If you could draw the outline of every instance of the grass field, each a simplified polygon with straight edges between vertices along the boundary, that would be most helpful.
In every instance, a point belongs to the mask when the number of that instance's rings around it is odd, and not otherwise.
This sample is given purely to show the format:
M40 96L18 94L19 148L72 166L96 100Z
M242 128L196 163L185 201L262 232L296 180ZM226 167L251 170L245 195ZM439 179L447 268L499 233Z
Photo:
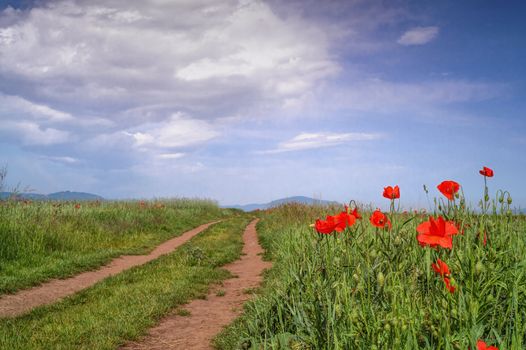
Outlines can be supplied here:
M204 200L177 199L165 201L93 202L79 203L57 202L0 201L0 294L11 292L40 283L51 278L69 276L85 270L97 267L122 254L142 254L166 239L176 236L201 224L232 215L233 211L219 208L215 202Z
M27 315L13 319L0 319L0 349L114 349L126 340L134 339L141 335L161 317L174 308L188 300L198 297L205 296L210 284L229 277L229 273L219 267L240 257L242 246L242 234L251 217L240 215L216 224L197 236L174 252L144 265L130 269L116 276L107 279L59 303L37 309Z
M399 213L391 205L392 213L386 213L392 224L391 230L374 227L370 221L371 212L361 212L363 217L340 233L321 234L309 226L318 218L343 210L339 208L287 205L260 213L262 219L257 227L261 242L274 263L257 298L246 305L245 314L214 340L218 349L478 349L477 340L501 349L515 350L526 349L526 221L524 216L511 215L507 198L500 191L495 200L486 199L477 213L467 209L462 196L451 201L437 201L434 216L441 215L459 227L459 233L452 237L452 249L424 247L417 242L417 227L428 220L429 215L421 213ZM438 275L431 264L438 264L438 258L447 263L449 271Z

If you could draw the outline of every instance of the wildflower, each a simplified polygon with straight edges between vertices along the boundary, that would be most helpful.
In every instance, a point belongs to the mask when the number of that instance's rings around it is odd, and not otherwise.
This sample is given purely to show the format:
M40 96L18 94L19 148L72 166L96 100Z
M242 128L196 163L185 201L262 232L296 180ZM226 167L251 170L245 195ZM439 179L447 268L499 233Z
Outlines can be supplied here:
M332 216L328 216L327 215L326 220L323 220L317 219L314 225L314 227L318 233L326 234L330 234L331 233L335 230L335 226L334 217Z
M498 348L494 346L489 346L484 342L485 341L479 340L477 342L477 350L498 350Z
M431 247L442 246L440 247L451 249L452 247L452 235L458 234L458 230L454 223L449 221L445 221L440 215L436 220L432 217L429 217L429 221L424 222L419 225L416 229L419 234L416 238L422 247L428 245Z
M81 205L79 204L75 204L74 208L75 206L75 209L80 209Z
M326 234L330 234L334 231L340 232L351 226L355 223L356 219L352 214L349 214L345 211L342 212L334 216L328 215L325 220L317 219L314 225L314 227L318 233Z
M398 185L397 184L394 188L390 186L386 187L384 187L383 197L384 197L391 200L400 198L400 190Z
M450 200L453 200L455 195L459 190L460 186L457 182L449 180L446 180L439 184L437 187L440 192Z
M383 228L387 227L391 230L391 223L387 216L378 209L376 209L371 216L370 219L371 224L376 227Z
M451 284L450 273L448 265L440 259L439 260L438 258L436 263L432 263L432 267L434 271L438 274L440 274L443 279L447 289L452 293L455 291L455 287Z
M351 226L355 223L356 219L353 215L348 213L347 211L344 211L339 214L333 217L334 218L335 226L335 230L338 232L344 231L347 226Z
M480 174L486 177L493 177L494 175L494 174L493 170L489 168L484 166L482 170L479 171Z

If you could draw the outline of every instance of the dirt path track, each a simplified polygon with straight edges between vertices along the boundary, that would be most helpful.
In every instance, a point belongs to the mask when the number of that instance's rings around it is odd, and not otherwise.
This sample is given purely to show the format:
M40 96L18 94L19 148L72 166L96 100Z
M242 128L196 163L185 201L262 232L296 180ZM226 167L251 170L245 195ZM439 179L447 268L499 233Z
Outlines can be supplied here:
M223 286L215 286L209 293L206 300L197 299L182 307L190 312L190 316L179 316L172 314L162 319L158 325L149 330L149 334L139 341L126 344L120 349L179 349L183 350L206 349L213 349L210 344L211 339L238 316L242 310L242 304L251 297L244 290L259 286L262 279L261 272L272 265L268 262L264 262L260 256L263 250L259 244L256 232L256 219L247 226L243 236L244 245L242 258L223 267L239 278L232 278L224 281ZM222 296L215 295L219 290L224 291L226 295Z
M201 225L176 237L164 242L158 246L148 255L138 255L122 256L113 260L108 264L97 270L85 272L67 279L60 280L56 279L26 290L24 290L12 295L6 295L0 298L0 317L11 317L20 315L25 313L36 307L53 303L65 297L91 286L100 281L108 277L119 273L129 268L144 264L172 251L209 227L218 221Z

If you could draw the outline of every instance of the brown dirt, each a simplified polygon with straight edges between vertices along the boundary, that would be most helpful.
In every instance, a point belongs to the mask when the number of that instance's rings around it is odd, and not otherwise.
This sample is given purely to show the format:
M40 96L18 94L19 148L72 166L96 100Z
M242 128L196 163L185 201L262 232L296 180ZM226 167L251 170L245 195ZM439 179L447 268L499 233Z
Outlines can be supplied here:
M259 244L256 231L256 219L247 226L243 236L244 245L242 258L223 267L238 277L225 280L223 285L212 288L205 300L197 299L182 307L190 312L190 316L178 316L174 311L168 316L161 320L159 324L151 329L146 337L137 342L131 342L124 345L121 349L179 349L183 350L192 349L214 349L210 344L213 337L236 318L242 312L242 304L250 297L250 293L246 293L247 289L259 286L262 279L261 272L271 266L270 262L264 262L261 258L263 250ZM226 295L222 296L215 295L219 291L224 291Z
M116 258L106 265L97 270L85 272L63 280L55 279L38 286L24 290L12 295L5 295L0 298L0 317L14 317L25 313L36 307L53 303L65 297L91 286L100 281L108 277L119 273L129 268L144 264L155 259L165 254L170 253L196 235L218 221L201 225L159 245L149 255L137 255L123 256Z

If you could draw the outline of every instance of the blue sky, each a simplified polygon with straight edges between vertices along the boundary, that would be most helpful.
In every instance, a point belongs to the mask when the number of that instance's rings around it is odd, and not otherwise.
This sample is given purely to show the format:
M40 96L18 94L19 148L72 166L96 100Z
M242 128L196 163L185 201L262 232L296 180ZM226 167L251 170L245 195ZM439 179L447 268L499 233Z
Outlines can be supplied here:
M525 6L524 2L475 1L211 1L0 1L0 164L8 164L10 185L20 183L44 194L65 189L97 193L108 198L139 198L184 196L213 198L224 204L263 202L286 196L303 195L332 200L385 204L381 194L384 186L400 184L403 207L426 206L423 183L432 189L431 196L438 196L435 185L448 178L459 182L472 203L481 199L483 180L477 170L487 165L496 171L489 188L510 190L517 206L526 207L524 183L526 142L526 83Z

